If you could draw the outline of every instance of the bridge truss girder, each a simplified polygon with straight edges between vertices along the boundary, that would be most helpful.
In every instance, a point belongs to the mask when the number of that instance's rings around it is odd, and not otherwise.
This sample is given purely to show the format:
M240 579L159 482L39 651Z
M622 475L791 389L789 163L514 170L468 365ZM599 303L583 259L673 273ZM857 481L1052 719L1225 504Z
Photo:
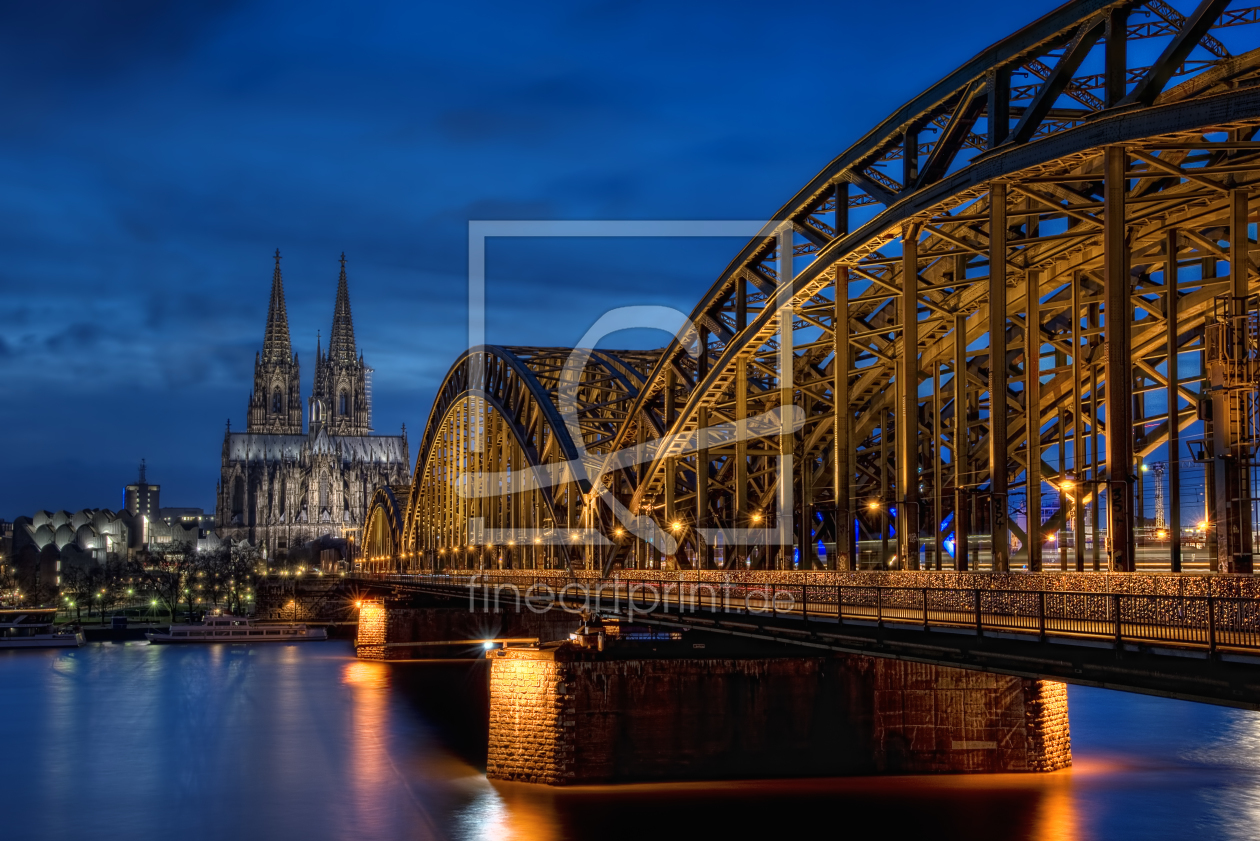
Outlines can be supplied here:
M593 534L592 509L584 503L592 487L583 467L584 459L604 456L608 440L627 422L626 411L659 353L650 351L594 352L573 383L574 425L566 424L560 412L559 387L570 349L485 346L468 352L453 365L437 395L421 444L412 488L400 528L398 554L406 568L477 567L493 554L493 563L521 567L568 566L591 552L584 541L572 540L574 533Z
M781 404L776 366L778 310L789 301L794 323L793 403L805 412L806 424L788 440L768 438L708 453L700 471L696 458L663 450L637 485L632 505L674 519L680 501L697 503L687 525L738 529L777 519L774 462L794 456L794 538L809 567L817 538L831 538L842 566L853 562L854 536L848 525L889 538L889 507L898 507L901 557L915 556L921 526L939 560L944 528L958 535L957 515L982 489L987 502L986 530L998 532L995 566L1010 564L1003 534L1013 531L1031 569L1041 566L1041 545L1010 520L1009 489L1024 486L1026 505L1035 505L1044 481L1064 496L1074 522L1103 495L1118 507L1108 560L1113 569L1132 569L1132 456L1146 454L1169 440L1169 420L1128 404L1128 394L1166 387L1168 295L1162 287L1169 247L1183 271L1176 298L1175 341L1181 354L1201 347L1204 324L1219 294L1249 295L1250 276L1233 283L1220 266L1249 248L1229 223L1255 182L1257 98L1248 89L1257 69L1256 51L1203 63L1199 74L1165 91L1173 72L1184 69L1226 4L1204 2L1182 19L1159 61L1136 74L1124 61L1139 4L1071 4L999 44L902 109L830 165L777 214L779 230L750 242L691 313L705 345L695 379L678 378L670 368L684 351L682 339L667 348L639 402L646 410L663 390L679 409L666 434L685 442L702 425L738 420ZM1110 92L1089 113L1067 114L1061 107L1073 75L1093 48L1103 53ZM1041 97L1024 107L1012 101L1008 77L1035 62L1054 62ZM1032 308L1041 341L1039 374L1031 379L1024 349L1031 281L1039 289ZM1184 380L1174 384L1178 432L1194 420L1199 386ZM908 390L898 383L907 321L914 330L916 383ZM1108 415L1138 426L1137 436L1105 436ZM835 325L844 321L846 377L837 377ZM1123 324L1105 324L1108 295L1114 310L1132 305ZM1068 452L1064 471L1028 453ZM1200 262L1205 282L1187 282L1185 268ZM900 183L881 167L894 159L903 164ZM875 208L873 217L858 225L851 215L859 208ZM1117 334L1116 355L1104 360L1109 334ZM920 143L921 131L940 129L936 143ZM1055 518L1035 524L1041 534L1059 527ZM837 393L844 395L848 412L834 412ZM990 416L994 393L1005 410ZM767 552L756 563L784 563ZM613 449L633 440L627 428ZM1119 383L1108 405L1108 379ZM1006 364L988 362L995 348ZM954 405L966 407L959 426ZM1005 446L992 445L995 427Z

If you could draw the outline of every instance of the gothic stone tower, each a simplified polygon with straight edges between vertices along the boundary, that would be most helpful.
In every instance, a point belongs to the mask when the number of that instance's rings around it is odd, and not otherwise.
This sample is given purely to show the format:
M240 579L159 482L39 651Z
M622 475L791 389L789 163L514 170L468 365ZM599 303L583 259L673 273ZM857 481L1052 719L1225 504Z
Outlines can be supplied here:
M269 308L262 352L256 355L254 387L249 399L247 415L247 431L253 433L302 434L302 406L300 394L300 375L298 357L292 353L280 264L280 254L277 248Z
M356 352L343 257L329 354L318 351L312 412L307 432L303 434L297 357L292 354L277 251L269 314L262 353L257 356L254 389L250 398L247 431L226 430L221 455L221 473L217 496L216 531L221 538L234 541L247 540L273 557L304 546L317 539L344 538L347 532L361 527L374 491L379 487L410 484L410 457L406 435L371 435L369 370Z
M325 428L330 435L367 435L371 433L371 399L369 383L372 370L367 367L361 355L357 355L345 267L346 259L343 252L328 353L326 357L317 345L316 367L309 415L312 433Z

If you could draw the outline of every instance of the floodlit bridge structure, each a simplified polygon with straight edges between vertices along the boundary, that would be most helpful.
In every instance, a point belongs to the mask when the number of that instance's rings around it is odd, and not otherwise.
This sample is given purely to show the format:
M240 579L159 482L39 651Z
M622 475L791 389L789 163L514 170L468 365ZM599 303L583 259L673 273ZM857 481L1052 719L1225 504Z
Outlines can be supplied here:
M1131 570L1155 556L1164 570L1180 571L1187 545L1213 571L1251 573L1256 520L1258 401L1255 190L1260 178L1260 73L1259 8L1215 0L1187 4L1075 0L994 44L887 117L797 191L718 276L669 346L653 352L474 347L452 366L429 417L408 494L378 493L362 537L361 559L379 570L612 568L787 569Z

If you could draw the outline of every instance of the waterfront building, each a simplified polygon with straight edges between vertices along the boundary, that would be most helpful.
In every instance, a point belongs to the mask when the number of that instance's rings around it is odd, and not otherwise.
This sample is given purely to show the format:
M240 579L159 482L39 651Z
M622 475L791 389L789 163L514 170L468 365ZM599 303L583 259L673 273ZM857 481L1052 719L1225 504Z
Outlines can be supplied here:
M232 432L229 421L222 447L220 480L216 495L215 530L221 538L248 542L274 557L315 541L339 540L361 526L375 489L410 482L409 454L405 428L396 436L372 434L371 370L356 347L344 259L342 255L328 352L317 342L314 381L304 432L298 355L292 351L279 255L277 251L262 351L256 355L254 387L247 404L247 426L245 432Z
M207 515L202 507L163 507L158 510L157 520L169 526L181 525L185 527L196 526L202 529L212 529L214 518L212 514Z
M18 554L31 545L39 552L50 546L59 551L77 551L94 560L103 561L108 554L126 554L127 550L138 546L138 518L126 511L117 512L107 509L83 509L74 513L65 510L54 512L43 510L29 516L19 516L14 522L13 551Z
M150 520L155 519L160 507L160 485L147 484L145 459L140 462L138 482L125 486L124 495L124 509L134 517L144 516Z
M182 544L195 548L199 551L216 548L222 543L214 530L214 517L204 513L204 509L193 507L167 507L159 509L156 517L146 522L146 544L149 548L158 550Z
M29 516L20 516L14 519L10 561L14 577L20 589L30 594L55 592L64 571L72 567L88 568L103 562L111 555L125 555L139 534L138 518L126 511L117 512L106 509L83 509L74 513L65 510L54 512L43 510Z

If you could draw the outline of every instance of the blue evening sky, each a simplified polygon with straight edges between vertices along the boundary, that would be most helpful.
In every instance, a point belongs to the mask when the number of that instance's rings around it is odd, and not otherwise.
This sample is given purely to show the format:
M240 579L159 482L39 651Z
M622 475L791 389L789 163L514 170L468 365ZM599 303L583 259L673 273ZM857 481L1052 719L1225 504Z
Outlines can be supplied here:
M894 108L991 43L1056 6L1054 2L744 3L403 3L64 1L0 7L0 428L5 432L0 518L49 509L121 506L121 489L143 456L166 504L212 507L225 421L241 430L266 315L274 249L281 249L293 345L301 356L304 398L309 394L317 330L329 334L340 252L347 254L356 337L375 376L375 427L391 434L407 423L414 452L437 386L465 342L467 227L469 219L751 219L768 217L811 176ZM607 307L655 302L687 311L743 243L729 240L495 242L488 252L489 341L501 344L572 345Z

